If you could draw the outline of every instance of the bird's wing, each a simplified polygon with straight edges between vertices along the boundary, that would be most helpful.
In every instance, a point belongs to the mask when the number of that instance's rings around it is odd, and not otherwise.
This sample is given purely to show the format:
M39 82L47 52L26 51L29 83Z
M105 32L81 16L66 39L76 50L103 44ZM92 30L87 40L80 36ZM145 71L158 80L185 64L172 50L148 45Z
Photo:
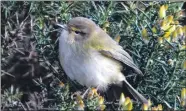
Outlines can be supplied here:
M127 55L128 55L127 52L123 53L114 52L107 50L102 50L98 51L103 55L106 56L114 58L114 59L119 61L134 69L137 73L143 75L141 71L139 69L134 63L132 59L131 61L130 57L129 59Z
M101 48L99 50L100 53L105 56L113 58L116 60L121 62L132 68L139 74L143 75L139 68L135 65L133 60L131 56L124 50L123 49L119 44L115 41L107 34L101 30L102 31L98 30L100 31L96 33L100 36L95 36L100 38L96 38L96 40L100 40L96 42L100 42L101 45L105 45L103 46L101 46Z

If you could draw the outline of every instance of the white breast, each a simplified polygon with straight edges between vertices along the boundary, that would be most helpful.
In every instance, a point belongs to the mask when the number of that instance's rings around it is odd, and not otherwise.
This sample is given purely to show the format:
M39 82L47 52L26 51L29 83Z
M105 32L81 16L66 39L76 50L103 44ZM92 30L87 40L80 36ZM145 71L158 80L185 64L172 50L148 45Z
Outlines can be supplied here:
M69 44L68 41L68 33L67 31L63 31L60 37L59 42L59 54L60 62L64 70L69 77L70 79L75 80L81 84L86 86L89 87L93 86L94 87L99 87L99 89L104 90L106 89L109 84L119 82L123 80L124 78L123 74L118 70L119 67L117 63L101 55L97 52L95 51L91 51L91 54L86 53L77 53L77 51L74 51L73 45Z

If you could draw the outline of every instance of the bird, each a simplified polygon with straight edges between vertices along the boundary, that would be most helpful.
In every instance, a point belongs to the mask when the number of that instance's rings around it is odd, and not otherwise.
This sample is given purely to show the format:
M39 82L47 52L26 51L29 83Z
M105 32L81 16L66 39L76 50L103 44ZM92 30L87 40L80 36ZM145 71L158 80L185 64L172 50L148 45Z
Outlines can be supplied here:
M143 74L134 62L132 58L122 47L103 30L94 22L90 19L83 17L75 17L66 22L68 23L64 25L58 24L62 29L60 33L59 40L59 59L60 63L66 74L70 79L77 82L83 86L90 87L95 87L101 91L106 91L111 84L119 84L124 83L131 94L139 101L143 103L147 103L148 102L146 98L136 90L132 86L126 79L125 75L122 72L123 64L128 67L133 68L134 72L140 75L144 75Z

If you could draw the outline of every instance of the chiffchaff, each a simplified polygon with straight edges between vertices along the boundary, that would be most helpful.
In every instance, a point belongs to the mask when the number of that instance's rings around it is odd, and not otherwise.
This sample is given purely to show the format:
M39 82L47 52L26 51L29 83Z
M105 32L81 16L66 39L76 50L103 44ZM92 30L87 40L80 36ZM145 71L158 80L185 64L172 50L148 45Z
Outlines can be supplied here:
M64 26L59 39L59 56L60 62L65 72L70 79L76 81L82 85L89 87L96 87L100 90L105 91L110 84L120 84L123 80L127 87L130 92L134 97L142 102L147 102L147 100L128 83L125 77L121 71L123 67L122 64L124 64L134 69L137 74L143 74L134 63L130 55L115 41L105 32L91 20L83 17L75 17L69 21L67 25Z

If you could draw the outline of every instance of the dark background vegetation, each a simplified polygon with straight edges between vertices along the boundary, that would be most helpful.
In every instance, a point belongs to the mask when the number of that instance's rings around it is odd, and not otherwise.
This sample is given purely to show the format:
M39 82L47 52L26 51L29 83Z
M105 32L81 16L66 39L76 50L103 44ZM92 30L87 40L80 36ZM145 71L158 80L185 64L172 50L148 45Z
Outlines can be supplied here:
M186 72L181 68L183 62L186 58L183 52L179 50L178 44L174 44L171 48L162 47L157 41L157 37L162 34L160 32L156 35L151 35L148 43L144 42L141 36L141 31L144 26L149 30L155 25L157 24L159 7L163 4L168 4L170 9L169 9L168 13L175 13L183 4L183 2L120 2L76 2L72 1L64 2L58 1L52 2L48 1L38 2L34 1L30 2L8 1L3 1L1 4L1 81L1 109L57 109L68 110L74 108L74 101L73 94L78 91L82 93L87 89L80 86L72 81L68 80L62 69L58 60L58 37L59 35L57 27L54 25L57 23L65 24L71 17L81 16L89 18L101 27L106 30L109 35L114 38L119 35L121 37L120 44L133 58L135 62L144 73L144 77L137 77L131 74L127 77L135 88L146 97L151 99L154 105L162 104L164 108L180 108L179 101L180 92L181 88L185 87L186 81L185 82ZM96 109L95 103L96 99L86 100L85 107L88 109ZM171 65L168 62L169 59L173 60L175 64ZM185 22L184 19L179 19L182 26ZM60 82L64 83L65 87L61 87ZM136 107L140 108L137 104ZM106 101L105 104L109 104Z

